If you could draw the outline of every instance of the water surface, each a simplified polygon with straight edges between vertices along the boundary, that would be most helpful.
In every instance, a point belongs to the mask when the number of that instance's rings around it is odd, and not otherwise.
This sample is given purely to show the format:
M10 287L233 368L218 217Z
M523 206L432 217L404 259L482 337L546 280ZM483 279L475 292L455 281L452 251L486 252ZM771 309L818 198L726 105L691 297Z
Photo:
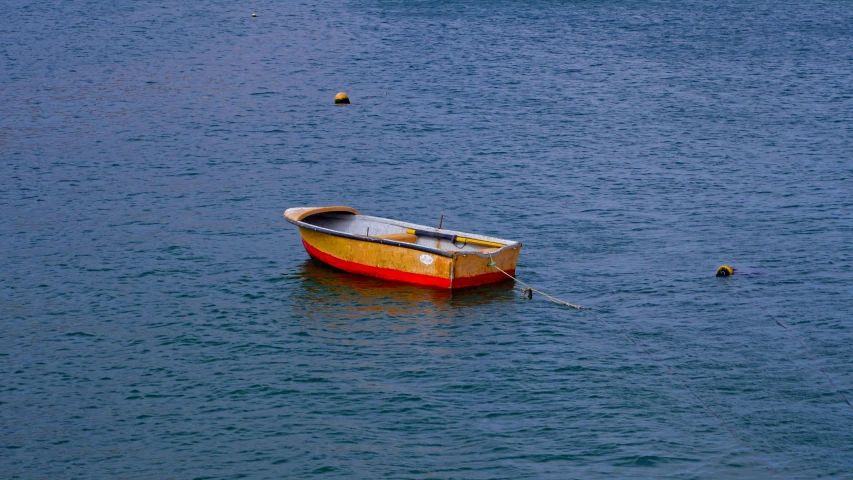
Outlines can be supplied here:
M846 396L853 397L852 287L853 15L845 2L718 2L558 1L550 2L350 1L175 4L157 1L0 2L4 20L0 27L0 315L0 471L10 478L775 478L849 478L853 473L853 412L817 369L823 367ZM365 213L428 224L492 235L523 241L517 275L540 290L593 309L606 321L535 298L526 301L508 284L452 293L381 282L336 272L308 260L295 229L280 217L288 206L349 204ZM720 280L712 275L721 263L763 274ZM331 104L336 92L346 91L354 103L342 108ZM709 413L681 382L687 384L731 429ZM648 355L619 334L623 331L646 347Z

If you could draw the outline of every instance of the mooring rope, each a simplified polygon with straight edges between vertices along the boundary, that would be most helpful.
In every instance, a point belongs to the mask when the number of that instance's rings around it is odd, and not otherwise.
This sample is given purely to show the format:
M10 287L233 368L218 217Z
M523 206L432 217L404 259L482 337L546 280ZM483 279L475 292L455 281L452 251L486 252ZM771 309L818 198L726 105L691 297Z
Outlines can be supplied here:
M756 306L779 326L786 330L793 336L803 349L808 357L816 364L817 368L823 375L848 406L853 410L853 405L823 368L819 364L819 362L808 347L795 332L769 312L760 304L756 302L750 297L738 286L734 284L731 280L727 279L726 284L731 287L755 306Z
M496 269L508 277L525 286L528 290L523 290L523 293L527 294L527 292L535 292L547 298L554 303L570 307L579 310L586 310L584 307L567 302L554 297L534 288L531 286L519 280L502 269L495 264L494 260L490 256L491 262L487 265ZM531 294L529 298L533 298Z
M562 300L547 294L519 280L496 265L491 256L489 265L515 281L528 288L522 291L526 296L528 292L537 292L556 304L587 312L610 329L615 330L623 336L641 352L645 354L654 362L665 369L670 375L675 380L686 390L721 424L729 431L731 435L749 450L755 458L759 459L775 478L784 478L779 475L768 461L762 457L754 447L735 431L733 427L715 412L667 363L658 359L641 343L637 341L629 335L626 330L620 327L615 327L591 309ZM532 294L527 297L532 299Z

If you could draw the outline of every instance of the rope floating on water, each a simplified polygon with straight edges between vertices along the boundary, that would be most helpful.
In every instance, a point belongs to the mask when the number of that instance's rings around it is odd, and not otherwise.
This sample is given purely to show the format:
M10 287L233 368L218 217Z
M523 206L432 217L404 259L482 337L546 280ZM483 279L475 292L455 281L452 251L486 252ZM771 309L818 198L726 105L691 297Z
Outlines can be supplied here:
M791 333L803 349L808 357L815 363L819 363L817 359L812 353L811 351L798 335L785 324L771 314L761 305L754 301L736 285L727 279L726 284L731 287L751 303L756 306L779 326ZM853 405L850 401L839 388L832 379L820 365L817 365L817 370L821 373L849 407L853 410Z
M496 269L508 277L528 288L521 290L528 299L532 298L532 292L536 292L544 296L553 303L584 311L588 313L612 330L616 330L640 351L645 354L654 362L666 370L674 380L686 390L722 425L729 431L731 435L749 450L755 458L759 459L775 478L785 478L780 476L766 459L759 455L757 450L742 437L699 396L669 365L655 357L645 346L634 339L621 327L615 327L589 308L567 302L547 294L519 280L512 275L498 267L490 256L491 262L487 265Z
M549 295L519 280L515 277L502 269L496 265L492 258L491 261L488 265L496 269L508 277L527 288L523 290L523 294L531 300L533 291L549 299L551 302L579 310L586 310L582 306L573 304L559 299Z

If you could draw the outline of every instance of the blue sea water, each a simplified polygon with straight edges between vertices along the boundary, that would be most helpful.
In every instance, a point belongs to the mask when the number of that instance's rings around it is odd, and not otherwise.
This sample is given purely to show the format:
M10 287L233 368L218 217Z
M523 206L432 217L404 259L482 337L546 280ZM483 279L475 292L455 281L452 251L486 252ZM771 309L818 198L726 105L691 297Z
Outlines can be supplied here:
M555 479L624 478L853 478L853 411L843 400L853 389L853 7L838 1L411 1L223 2L0 0L0 478L364 478ZM591 309L597 316L521 296L511 283L456 292L425 289L352 276L309 261L295 229L280 216L290 206L347 204L369 214L443 226L522 241L518 278L541 290ZM756 275L714 278L722 263ZM352 105L333 106L338 91L348 92Z

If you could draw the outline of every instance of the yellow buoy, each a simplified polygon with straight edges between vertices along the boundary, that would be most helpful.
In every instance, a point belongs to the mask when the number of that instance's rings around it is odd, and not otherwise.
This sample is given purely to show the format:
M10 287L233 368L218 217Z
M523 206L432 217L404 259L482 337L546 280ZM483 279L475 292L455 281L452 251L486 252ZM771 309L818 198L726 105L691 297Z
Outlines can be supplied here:
M718 277L729 276L734 274L734 270L732 267L725 265L719 267L716 273L717 278Z
M335 104L350 104L350 102L349 98L346 93L342 92L339 92L335 97Z

